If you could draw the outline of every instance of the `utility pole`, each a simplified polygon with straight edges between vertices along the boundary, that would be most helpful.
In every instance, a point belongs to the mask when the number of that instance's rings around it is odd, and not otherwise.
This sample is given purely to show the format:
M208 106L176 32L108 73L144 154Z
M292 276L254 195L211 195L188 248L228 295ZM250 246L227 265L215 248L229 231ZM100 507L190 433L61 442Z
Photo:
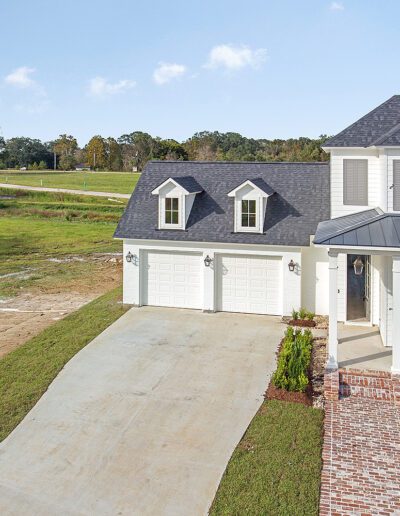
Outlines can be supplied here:
M56 170L57 166L57 159L56 152L54 152L54 170Z
M94 168L95 170L96 164L96 152L94 152L93 155Z

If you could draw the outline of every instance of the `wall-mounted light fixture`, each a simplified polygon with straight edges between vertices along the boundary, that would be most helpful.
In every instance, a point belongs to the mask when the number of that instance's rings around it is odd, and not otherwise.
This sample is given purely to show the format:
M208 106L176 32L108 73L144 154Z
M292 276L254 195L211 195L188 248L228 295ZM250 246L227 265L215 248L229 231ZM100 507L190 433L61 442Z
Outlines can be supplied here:
M206 267L210 267L211 263L212 265L213 259L208 255L207 255L204 260L204 263Z
M362 275L364 266L364 264L359 255L353 263L354 271L355 275Z
M137 256L129 251L126 256L125 258L128 263L132 263L136 264L137 258Z
M294 272L296 264L295 263L292 258L288 264L288 267L290 272Z

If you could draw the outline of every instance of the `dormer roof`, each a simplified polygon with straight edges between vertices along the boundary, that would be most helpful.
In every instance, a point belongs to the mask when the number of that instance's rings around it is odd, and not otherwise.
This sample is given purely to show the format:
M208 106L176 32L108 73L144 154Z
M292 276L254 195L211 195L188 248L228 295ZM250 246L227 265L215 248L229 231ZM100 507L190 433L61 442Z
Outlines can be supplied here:
M189 176L184 176L180 177L170 177L164 181L154 189L151 193L156 195L160 193L161 189L170 182L181 188L185 194L193 194L200 193L203 191L201 187L198 183L193 177Z
M228 197L235 197L236 193L246 186L250 186L255 189L259 191L260 195L264 197L268 197L276 192L261 178L256 178L254 179L248 179L243 182L236 187L228 193Z

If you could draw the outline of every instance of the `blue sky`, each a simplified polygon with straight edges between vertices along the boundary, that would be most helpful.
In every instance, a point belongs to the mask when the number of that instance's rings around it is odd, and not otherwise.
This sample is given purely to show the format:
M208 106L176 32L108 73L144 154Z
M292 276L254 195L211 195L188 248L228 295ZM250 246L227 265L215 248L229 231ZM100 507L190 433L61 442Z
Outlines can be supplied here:
M0 3L3 49L0 64L0 127L4 138L21 135L50 140L65 132L74 135L82 146L94 134L116 137L139 129L160 136L182 140L201 130L235 131L250 137L283 138L335 133L392 95L400 92L399 35L400 2L396 0L327 1L323 0L235 1L220 0L184 1L88 0L61 2L46 0L15 0Z

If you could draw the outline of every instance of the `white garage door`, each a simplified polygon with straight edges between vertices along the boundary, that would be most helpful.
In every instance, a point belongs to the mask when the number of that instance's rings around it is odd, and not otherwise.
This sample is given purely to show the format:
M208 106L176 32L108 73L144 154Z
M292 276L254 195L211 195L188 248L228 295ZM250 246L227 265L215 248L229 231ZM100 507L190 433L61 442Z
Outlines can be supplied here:
M281 305L282 287L281 277L282 261L280 257L256 257L233 255L220 255L218 262L217 278L218 290L218 309L223 311L280 315L282 311Z
M148 252L146 255L146 271L144 281L144 298L147 305L187 308L202 308L201 258L201 254L188 253Z

